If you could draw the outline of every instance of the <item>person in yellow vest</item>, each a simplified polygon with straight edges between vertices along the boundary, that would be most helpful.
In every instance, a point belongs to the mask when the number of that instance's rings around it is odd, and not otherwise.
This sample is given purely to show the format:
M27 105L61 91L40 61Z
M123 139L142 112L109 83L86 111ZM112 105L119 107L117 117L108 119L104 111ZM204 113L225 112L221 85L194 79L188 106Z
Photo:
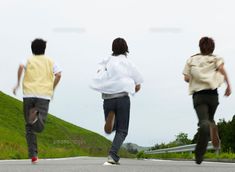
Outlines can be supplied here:
M24 70L23 87L23 105L24 115L26 126L26 141L27 139L29 157L32 163L38 163L38 153L36 136L35 132L43 132L44 126L48 112L49 107L49 103L55 89L60 80L61 76L61 70L59 66L51 59L44 55L46 47L46 42L42 39L35 39L31 44L31 48L33 55L27 61L23 62L19 65L17 83L12 92L16 95L17 89L19 88L22 74Z

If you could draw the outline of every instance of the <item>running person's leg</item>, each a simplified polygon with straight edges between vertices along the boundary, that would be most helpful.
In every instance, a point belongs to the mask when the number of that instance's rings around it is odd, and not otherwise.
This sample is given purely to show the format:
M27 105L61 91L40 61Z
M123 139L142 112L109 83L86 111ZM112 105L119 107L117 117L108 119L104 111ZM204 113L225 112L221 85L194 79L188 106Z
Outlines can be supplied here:
M38 152L37 147L37 138L35 134L35 130L37 132L41 132L44 128L44 124L47 116L49 104L49 100L34 98L24 98L23 105L24 103L23 109L24 107L24 114L26 125L26 141L27 139L29 157L31 158L33 157L37 157ZM32 124L31 115L32 117L32 111L37 111L37 121Z
M117 98L116 101L116 118L115 123L116 131L114 139L112 143L112 146L109 152L109 154L115 162L118 162L120 158L118 155L118 152L126 137L128 133L129 122L130 114L130 100L128 96L124 96L126 97Z
M35 156L37 156L37 139L35 133L34 133L32 125L31 125L29 120L30 114L30 110L35 107L35 99L33 98L24 98L23 101L24 116L25 120L26 135L26 139L28 147L28 154L29 158L31 158Z
M210 95L212 96L208 97L209 111L209 121L211 122L210 125L210 135L213 146L217 149L221 148L220 147L220 140L218 132L218 129L214 120L214 116L219 103L218 99L218 95Z
M105 120L104 131L108 134L113 133L111 132L115 130L115 120L116 104L116 100L115 98L113 99L104 99L103 105L104 113Z
M198 133L198 137L197 144L195 150L196 163L199 164L203 161L203 157L206 151L207 146L208 144L210 131L209 126L210 126L209 117L209 107L206 102L206 95L195 95L193 99L194 108L196 112L199 121L198 125L199 125Z
M38 98L35 104L35 108L38 113L37 114L37 118L38 118L36 122L33 125L32 123L34 131L38 132L42 132L43 131L47 116L48 115L49 105L50 100L42 99Z
M115 120L115 112L113 111L109 111L107 117L105 119L106 123L105 121L104 131L108 134L111 134L114 128Z

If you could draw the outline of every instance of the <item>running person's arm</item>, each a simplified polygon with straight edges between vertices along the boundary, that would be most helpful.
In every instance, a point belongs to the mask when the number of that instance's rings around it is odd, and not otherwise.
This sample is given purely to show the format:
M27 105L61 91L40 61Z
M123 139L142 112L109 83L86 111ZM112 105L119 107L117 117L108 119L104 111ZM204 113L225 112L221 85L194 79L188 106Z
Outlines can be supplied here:
M53 68L53 72L55 77L54 80L53 87L53 89L54 91L59 82L61 78L61 75L62 71L60 67L57 63L54 63Z
M53 89L54 91L59 82L61 78L61 72L59 72L55 74L55 77L53 87Z
M23 64L20 64L18 69L17 76L17 83L15 87L13 89L13 93L15 96L18 89L20 86L21 77L23 72L24 66Z
M228 96L231 94L231 88L227 73L225 69L224 68L224 64L222 64L218 67L218 71L223 75L224 75L224 78L227 85L227 87L225 91L225 94L223 95Z
M141 74L135 65L131 62L130 63L130 70L131 76L133 79L135 83L135 93L136 93L141 89L141 85L143 82L143 78Z
M183 70L184 80L185 82L189 83L190 81L190 72L191 74L190 70L191 70L190 64L190 60L192 59L188 59Z

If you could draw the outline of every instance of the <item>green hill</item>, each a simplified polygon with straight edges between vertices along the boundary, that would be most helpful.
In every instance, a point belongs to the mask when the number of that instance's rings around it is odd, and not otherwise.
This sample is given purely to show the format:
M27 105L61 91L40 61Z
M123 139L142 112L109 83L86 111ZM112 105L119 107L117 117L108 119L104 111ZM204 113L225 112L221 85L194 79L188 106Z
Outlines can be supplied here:
M46 123L45 129L42 134L38 134L38 141L39 157L42 158L70 157L77 156L107 156L108 150L110 148L111 142L104 137L93 132L74 125L58 118L52 115L48 115ZM0 159L16 159L27 158L27 147L25 137L25 127L22 108L22 102L7 95L1 92L0 93L0 152ZM121 153L122 156L127 156L126 151L122 150Z

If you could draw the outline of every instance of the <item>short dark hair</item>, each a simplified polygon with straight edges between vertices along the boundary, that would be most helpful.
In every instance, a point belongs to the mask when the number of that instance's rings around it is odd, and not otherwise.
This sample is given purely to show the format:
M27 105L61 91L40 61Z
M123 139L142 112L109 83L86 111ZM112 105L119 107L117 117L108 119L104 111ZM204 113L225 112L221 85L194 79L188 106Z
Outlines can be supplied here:
M31 46L32 53L35 55L43 55L45 53L46 45L46 41L42 40L44 39L37 39L39 38L35 39L36 40L32 41Z
M199 46L200 48L201 54L205 55L209 55L212 54L215 48L215 44L213 39L208 37L202 37L199 42Z
M127 55L128 52L129 54L128 46L126 42L123 38L117 38L113 41L112 45L112 49L113 53L112 54L113 56L117 56L122 54L123 55Z

